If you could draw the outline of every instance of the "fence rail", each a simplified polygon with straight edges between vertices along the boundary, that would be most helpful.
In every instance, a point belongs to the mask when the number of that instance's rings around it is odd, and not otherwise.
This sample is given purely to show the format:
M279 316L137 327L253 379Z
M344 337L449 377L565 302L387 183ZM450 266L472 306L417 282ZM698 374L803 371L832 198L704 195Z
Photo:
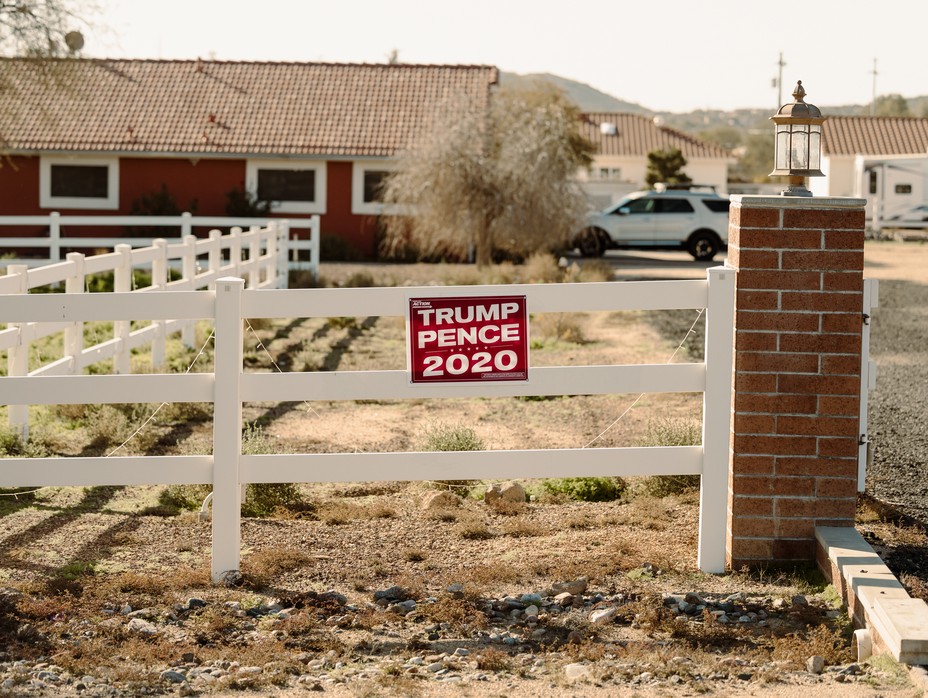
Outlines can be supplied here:
M245 232L235 226L227 236L214 229L205 240L188 234L180 243L171 244L158 238L151 247L135 248L119 244L115 252L86 258L82 253L69 253L66 261L31 269L25 265L8 265L6 276L0 276L0 294L21 296L15 310L1 320L9 325L0 331L0 351L6 351L9 390L20 377L75 376L89 366L112 358L116 374L131 373L131 350L150 344L153 367L159 368L165 359L167 336L180 331L183 344L193 347L195 318L212 316L211 304L200 290L212 286L221 275L245 275L251 289L286 288L288 230L285 222L275 222L264 228L255 227ZM30 347L42 338L64 332L63 357L28 370ZM112 337L85 347L84 323L91 321L113 322ZM14 401L8 412L9 426L28 437L28 409ZM85 293L87 280L91 275L112 272L114 293ZM132 290L135 269L151 270L151 285ZM65 293L28 294L32 290L64 283ZM168 268L175 261L180 269L180 278L169 282ZM158 291L170 291L177 303L166 306ZM150 320L150 325L133 329L131 323L140 319Z
M26 236L0 237L0 249L40 248L49 250L45 259L31 258L6 260L8 263L38 266L62 260L62 250L78 248L114 248L122 243L135 247L152 246L156 240L167 236L115 237L107 234L94 237L63 234L63 228L111 228L115 227L151 229L156 228L178 228L178 240L184 240L193 233L194 228L224 229L262 227L273 224L288 226L289 269L309 270L314 276L318 276L320 253L320 222L318 216L296 219L276 219L237 217L195 216L188 212L173 216L110 216L62 215L56 211L47 215L33 216L0 216L0 228L7 226L21 228L41 226L48 229L47 236ZM310 231L308 240L291 233L298 229Z
M213 456L196 456L29 459L0 459L0 487L43 485L213 484L212 575L216 582L240 567L240 488L245 483L554 477L594 475L662 475L701 474L698 566L707 573L724 571L735 272L718 266L702 281L383 289L244 290L244 279L220 279L214 290L198 292L194 303L188 293L67 295L54 298L31 296L0 296L0 322L17 322L34 316L46 321L63 318L213 318L216 330L213 374L20 377L2 379L4 403L36 404L154 401L214 402ZM706 308L706 363L631 366L530 368L527 384L487 383L454 386L410 385L403 371L264 374L243 373L244 317L318 317L403 314L408 298L420 295L490 296L525 293L529 313L647 308ZM242 455L242 402L251 400L272 401L400 397L487 396L640 392L653 390L704 392L702 445L686 447L598 448L447 453L359 453Z

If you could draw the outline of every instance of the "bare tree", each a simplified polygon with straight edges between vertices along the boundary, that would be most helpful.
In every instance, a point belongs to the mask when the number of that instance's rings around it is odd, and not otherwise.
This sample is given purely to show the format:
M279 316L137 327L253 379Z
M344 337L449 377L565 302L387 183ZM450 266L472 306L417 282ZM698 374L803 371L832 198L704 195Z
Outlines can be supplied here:
M462 258L473 248L478 266L489 266L494 250L523 255L541 249L557 249L574 233L588 205L576 181L577 169L590 164L593 145L578 134L578 111L552 88L532 91L500 91L493 96L488 112L465 108L449 109L414 147L399 156L397 171L386 182L384 200L405 209L409 215L385 217L385 244L389 253L410 244L426 256L454 255Z
M92 3L82 0L0 0L0 54L39 58L73 55L83 47L83 36L79 30L87 26L85 17L96 10Z

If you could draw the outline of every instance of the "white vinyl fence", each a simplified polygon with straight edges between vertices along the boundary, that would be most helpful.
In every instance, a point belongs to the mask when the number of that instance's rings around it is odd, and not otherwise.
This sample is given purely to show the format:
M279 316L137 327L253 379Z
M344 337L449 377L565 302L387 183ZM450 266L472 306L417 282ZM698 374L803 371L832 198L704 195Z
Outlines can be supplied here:
M589 476L666 475L701 474L698 566L707 573L724 571L735 271L721 266L707 270L707 280L465 287L245 290L243 279L220 278L214 291L0 296L0 322L13 323L70 321L214 319L216 332L214 372L179 375L16 376L0 379L3 401L8 404L70 404L139 402L212 402L214 406L213 455L86 458L0 459L0 487L171 484L213 484L212 575L215 582L240 569L240 494L243 483L260 483L457 479L508 479ZM366 316L403 316L409 297L524 295L529 313L707 308L705 363L530 368L527 383L411 384L406 371L363 371L260 373L243 373L243 318ZM242 454L242 402L612 394L646 392L704 392L703 440L701 446L418 453Z
M0 276L0 294L27 294L32 290L64 284L64 294L53 294L57 298L85 293L88 278L98 274L113 273L113 292L137 294L164 291L192 291L214 287L217 279L225 275L245 276L249 289L287 288L287 223L273 222L264 228L253 227L249 232L234 227L227 236L214 229L205 240L188 234L181 242L170 244L165 239L156 239L151 247L133 248L128 245L116 245L116 252L88 257L78 252L68 253L66 261L32 269L26 265L8 264L5 276ZM152 365L158 369L164 364L166 338L178 331L185 345L194 346L194 319L159 318L147 325L133 330L129 320L115 320L111 339L85 346L83 321L63 310L54 322L24 321L0 326L0 351L7 351L7 373L11 376L78 375L87 367L107 359L114 359L114 373L131 373L130 351L150 343ZM28 370L31 346L40 339L63 332L63 357ZM26 405L13 405L8 410L9 425L28 437L28 410ZM134 269L150 272L151 285L133 290ZM169 280L169 268L178 268L179 279Z
M222 217L198 217L185 213L175 216L101 216L63 215L53 212L48 215L36 216L0 216L0 226L31 227L41 226L47 229L47 235L31 237L0 237L0 249L40 248L49 250L43 259L14 259L5 261L33 266L62 261L62 249L85 248L114 248L121 243L136 247L151 246L156 238L167 237L160 234L156 237L122 237L101 232L96 238L64 234L79 228L101 229L124 228L178 228L178 240L185 240L195 228L228 229L235 227L246 228L274 225L281 226L286 230L290 254L289 269L309 270L314 276L318 276L320 233L320 221L318 216L299 219L281 219ZM311 231L309 239L291 238L291 230L304 229Z

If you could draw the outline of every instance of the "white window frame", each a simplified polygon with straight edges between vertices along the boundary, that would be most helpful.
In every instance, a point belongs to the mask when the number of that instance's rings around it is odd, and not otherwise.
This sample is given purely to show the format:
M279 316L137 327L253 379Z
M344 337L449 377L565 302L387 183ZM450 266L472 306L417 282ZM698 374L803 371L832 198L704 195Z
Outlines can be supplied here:
M327 186L326 174L327 170L326 161L303 161L264 159L248 159L246 163L246 188L253 196L257 196L258 186L258 171L264 169L269 169L299 171L315 171L315 189L313 202L297 201L271 201L271 210L280 213L309 214L326 214Z
M40 207L44 209L84 209L115 210L119 209L119 158L50 157L43 156L40 159ZM51 173L52 167L57 165L78 166L106 166L108 170L106 197L73 197L53 196L51 192Z
M364 202L364 174L368 171L395 171L396 167L394 163L386 161L377 161L365 160L353 162L352 179L352 213L358 215L397 214L401 209L396 205L387 205L381 202Z

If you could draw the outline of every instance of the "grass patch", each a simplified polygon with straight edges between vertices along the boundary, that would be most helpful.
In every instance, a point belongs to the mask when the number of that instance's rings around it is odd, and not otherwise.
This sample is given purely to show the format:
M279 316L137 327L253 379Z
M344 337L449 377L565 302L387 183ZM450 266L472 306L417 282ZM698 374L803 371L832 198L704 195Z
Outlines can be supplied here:
M625 480L619 477L581 477L573 478L547 479L542 482L543 491L551 495L559 495L575 501L600 502L613 501L622 497L627 487Z

